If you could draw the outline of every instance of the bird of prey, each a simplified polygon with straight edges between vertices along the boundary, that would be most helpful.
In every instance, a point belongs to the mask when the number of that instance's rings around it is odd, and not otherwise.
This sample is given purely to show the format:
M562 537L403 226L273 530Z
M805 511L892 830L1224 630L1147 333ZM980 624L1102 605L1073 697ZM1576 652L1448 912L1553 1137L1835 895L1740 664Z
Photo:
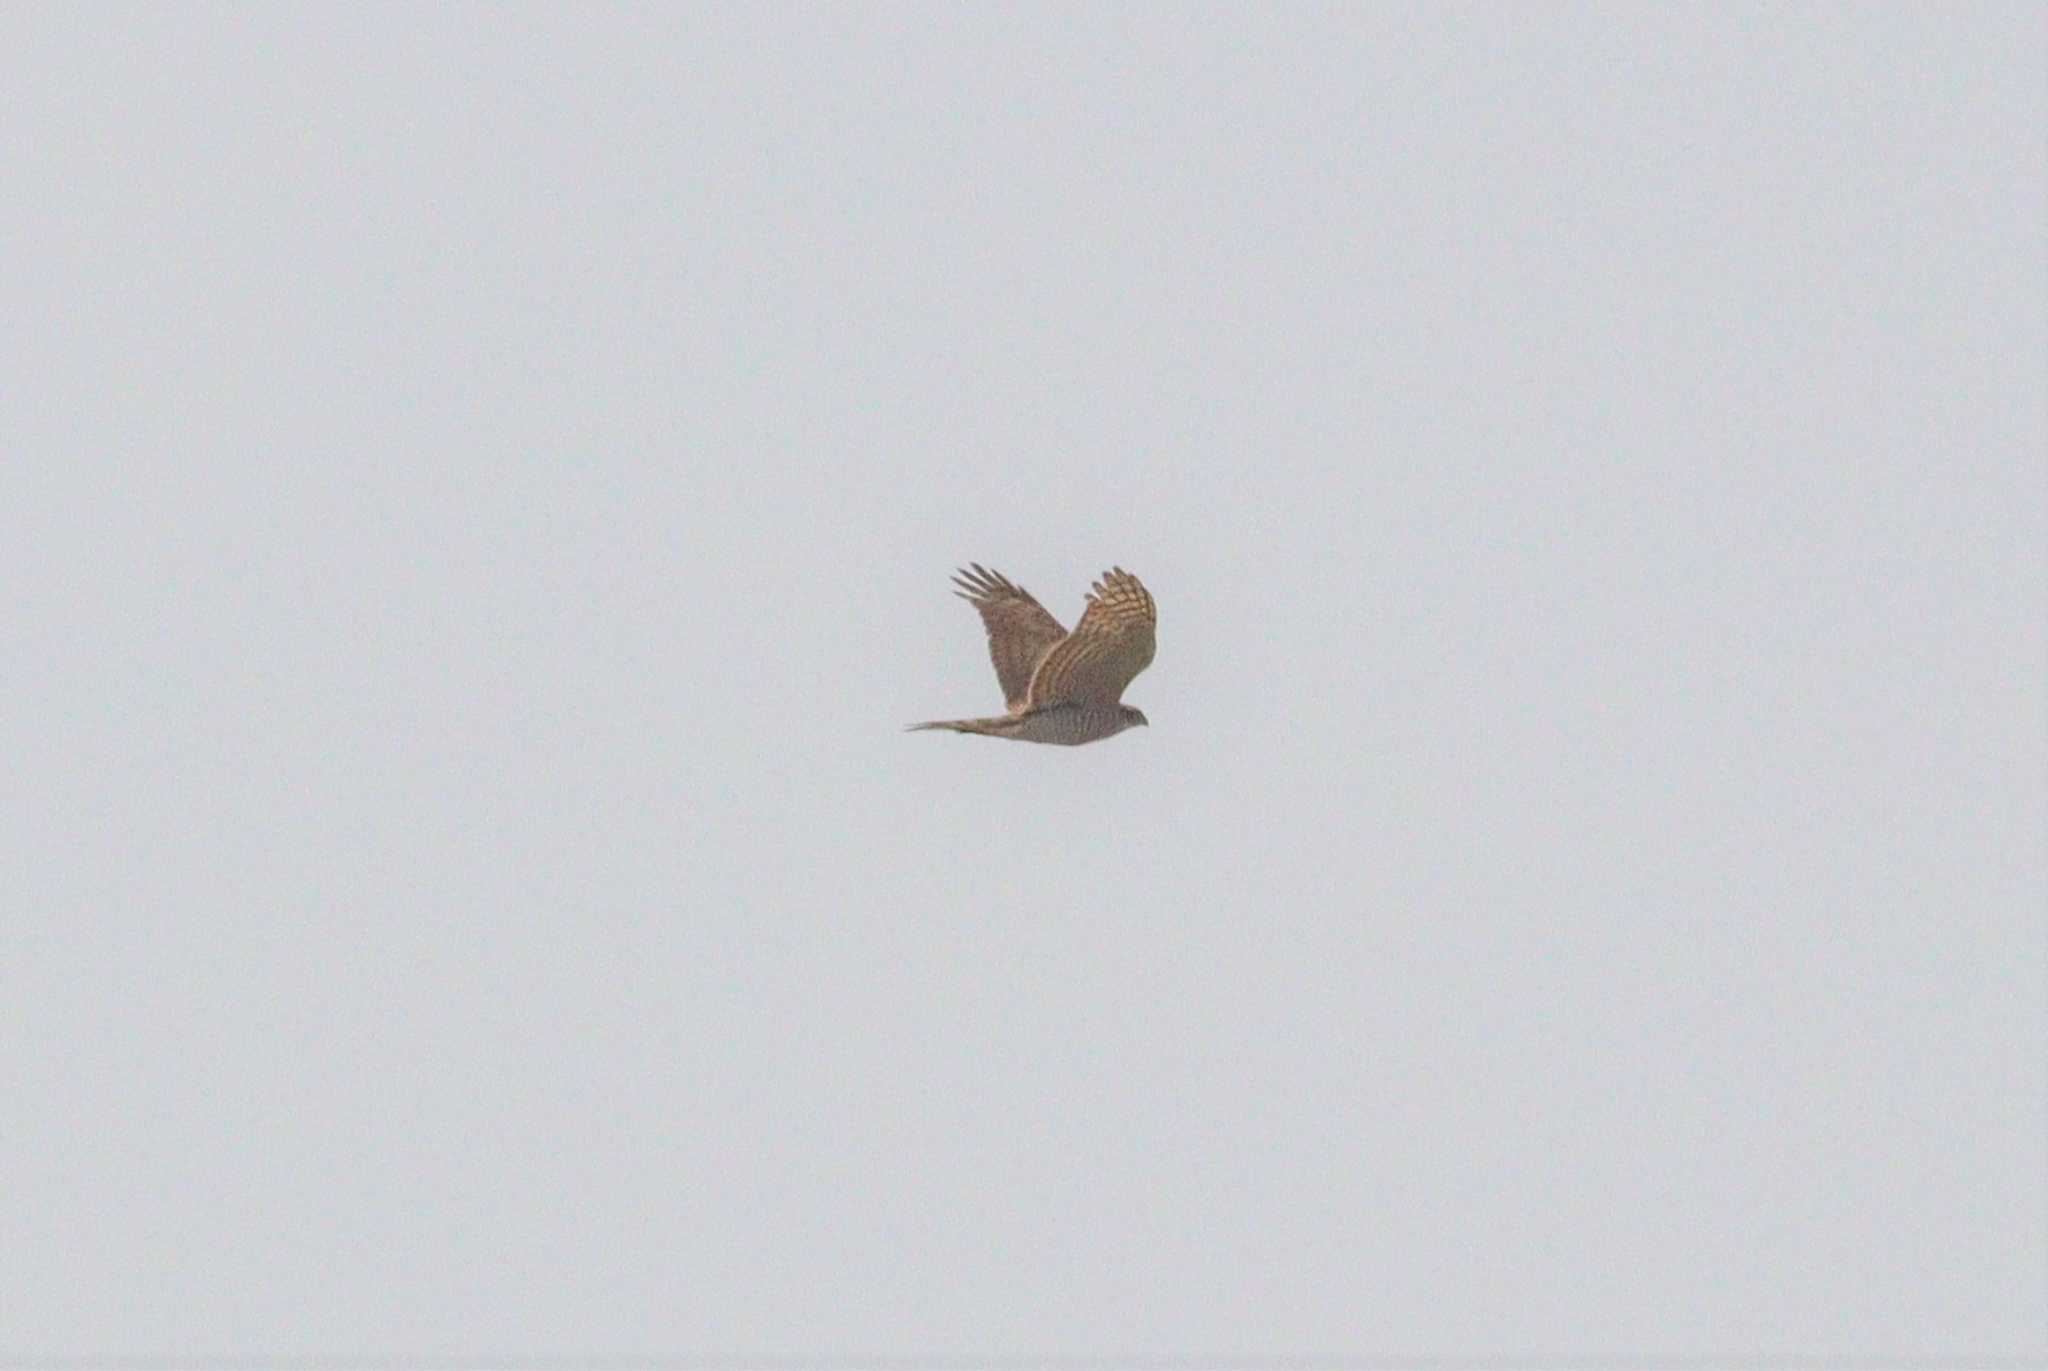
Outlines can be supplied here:
M954 577L960 595L979 611L988 635L990 653L1009 711L1003 716L912 724L912 730L937 729L1041 743L1079 746L1149 722L1139 709L1119 702L1125 687L1154 659L1157 612L1153 598L1136 577L1115 567L1094 584L1082 616L1070 634L1030 593L997 572L972 564Z

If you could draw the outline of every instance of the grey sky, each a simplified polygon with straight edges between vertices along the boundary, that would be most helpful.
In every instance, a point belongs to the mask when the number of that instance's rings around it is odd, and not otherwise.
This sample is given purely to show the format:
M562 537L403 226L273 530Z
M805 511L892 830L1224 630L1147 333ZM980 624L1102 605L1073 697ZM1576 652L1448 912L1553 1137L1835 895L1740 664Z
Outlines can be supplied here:
M0 850L0 1354L1224 1355L2048 1354L2048 718L2048 98L2042 6L1681 7L921 8L9 7L0 14L2 276ZM898 731L1001 705L975 622L946 579L967 558L1002 568L1070 621L1089 579L1114 561L1143 575L1161 606L1159 657L1128 693L1153 726L1077 751Z

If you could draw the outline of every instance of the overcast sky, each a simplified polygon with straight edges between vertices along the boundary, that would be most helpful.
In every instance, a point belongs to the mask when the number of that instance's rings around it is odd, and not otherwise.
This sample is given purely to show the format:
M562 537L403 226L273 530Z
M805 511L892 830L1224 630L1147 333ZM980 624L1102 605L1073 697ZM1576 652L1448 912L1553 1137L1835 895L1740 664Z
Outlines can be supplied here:
M0 1268L0 1355L1069 1356L2048 1355L2048 248L2048 9L2019 6L1284 7L8 7L0 13L0 585ZM946 580L968 558L1006 571L1070 623L1091 577L1118 562L1160 603L1158 659L1128 693L1152 725L1079 750L899 730L1001 706L978 624Z

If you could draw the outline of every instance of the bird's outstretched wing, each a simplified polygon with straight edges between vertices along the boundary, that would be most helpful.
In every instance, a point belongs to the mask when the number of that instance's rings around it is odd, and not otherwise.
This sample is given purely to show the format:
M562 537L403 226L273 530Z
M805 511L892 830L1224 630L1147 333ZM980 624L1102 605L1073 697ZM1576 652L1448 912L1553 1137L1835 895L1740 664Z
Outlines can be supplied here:
M1083 615L1073 631L1048 650L1031 679L1027 703L1033 708L1060 703L1115 704L1132 679L1151 663L1155 652L1156 604L1139 579L1115 567L1093 586Z
M971 570L962 569L954 578L959 594L979 611L988 635L990 653L1008 708L1014 713L1024 708L1035 669L1051 647L1067 636L1064 628L1034 597L1001 574L971 563Z

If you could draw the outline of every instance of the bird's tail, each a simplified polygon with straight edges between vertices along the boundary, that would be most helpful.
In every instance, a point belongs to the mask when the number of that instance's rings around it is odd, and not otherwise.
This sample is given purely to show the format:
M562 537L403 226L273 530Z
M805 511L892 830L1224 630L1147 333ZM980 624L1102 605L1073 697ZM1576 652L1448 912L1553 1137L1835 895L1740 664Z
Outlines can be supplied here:
M1015 715L988 718L924 722L908 726L907 731L936 730L948 730L968 734L977 734L989 736L1008 736L1016 731L1021 722Z

